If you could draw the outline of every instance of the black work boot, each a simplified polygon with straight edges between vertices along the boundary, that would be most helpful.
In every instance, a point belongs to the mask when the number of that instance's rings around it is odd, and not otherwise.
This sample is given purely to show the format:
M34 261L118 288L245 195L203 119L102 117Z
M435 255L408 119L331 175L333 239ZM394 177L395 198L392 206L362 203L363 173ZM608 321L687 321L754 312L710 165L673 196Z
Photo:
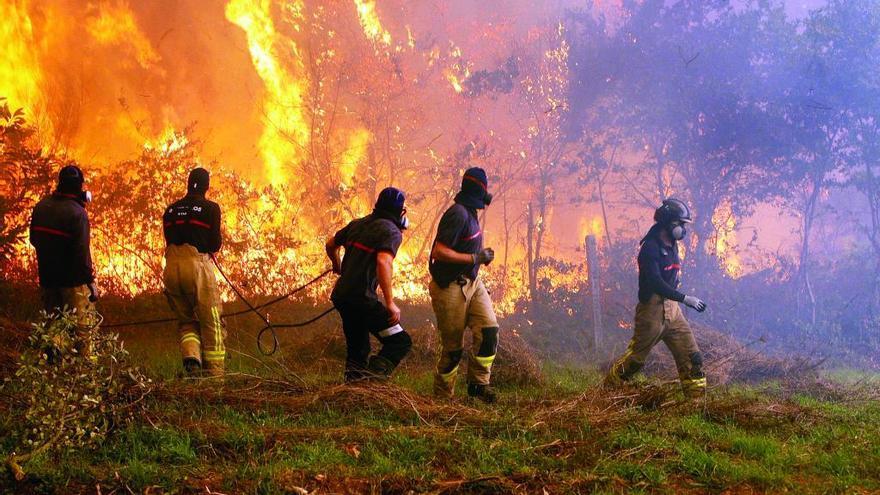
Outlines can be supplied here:
M468 395L489 404L495 403L497 400L497 396L493 390L487 385L468 383Z
M344 382L348 384L356 383L365 379L366 375L366 371L362 369L346 369L344 372Z
M201 372L202 369L201 364L198 360L194 358L189 357L183 359L183 366L185 371L188 376L198 376Z
M367 368L369 378L383 380L389 378L395 367L395 366L389 359L376 355L370 357Z

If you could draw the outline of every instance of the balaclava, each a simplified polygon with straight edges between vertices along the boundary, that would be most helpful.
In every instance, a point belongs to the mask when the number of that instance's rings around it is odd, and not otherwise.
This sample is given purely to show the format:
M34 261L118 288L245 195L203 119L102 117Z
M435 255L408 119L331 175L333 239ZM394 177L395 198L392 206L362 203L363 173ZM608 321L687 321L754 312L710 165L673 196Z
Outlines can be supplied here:
M455 197L456 202L470 208L479 209L483 209L491 203L492 196L488 191L488 182L486 173L482 168L476 167L472 167L465 172L462 178L461 190Z
M409 224L408 219L404 213L405 208L405 196L403 192L396 188L392 187L387 187L380 192L377 198L374 208L374 215L381 216L392 220L402 229L408 228Z

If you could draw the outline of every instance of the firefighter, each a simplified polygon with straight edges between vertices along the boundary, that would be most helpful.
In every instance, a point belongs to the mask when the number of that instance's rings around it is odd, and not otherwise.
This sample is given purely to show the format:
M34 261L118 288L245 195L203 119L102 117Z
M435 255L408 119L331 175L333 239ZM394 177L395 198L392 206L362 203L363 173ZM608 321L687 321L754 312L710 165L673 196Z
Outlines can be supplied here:
M690 210L684 202L671 198L664 200L653 216L655 223L642 240L638 257L639 277L639 302L636 308L633 337L626 351L613 365L606 379L606 384L613 386L628 381L642 368L651 349L662 340L669 349L675 360L684 394L692 398L704 396L706 388L706 378L702 369L703 359L688 322L683 314L679 303L683 303L699 312L706 310L706 304L695 296L685 295L677 290L679 286L680 260L677 243L683 239L686 233L686 225L692 222Z
M452 206L448 208L440 220L430 256L429 269L432 278L429 289L441 343L433 388L435 396L449 399L453 396L457 374L463 354L463 341L465 329L470 328L472 332L472 351L469 356L467 373L468 395L489 403L496 402L496 395L490 387L491 368L495 358L498 340L498 325L490 296L478 275L481 265L487 265L494 260L494 250L483 247L483 236L477 212L490 204L492 196L488 191L487 175L483 169L475 167L464 172L460 189Z
M199 167L192 170L188 177L186 195L166 208L163 217L163 228L166 244L163 278L166 297L179 322L180 346L184 370L190 375L205 374L212 376L223 376L225 369L225 329L221 320L221 300L212 262L213 255L221 249L221 210L218 204L205 198L210 182L209 171Z
M89 335L96 325L96 314L94 304L98 296L90 249L90 225L85 206L91 199L91 194L83 189L84 183L84 174L77 166L70 164L60 170L56 189L52 194L38 202L32 213L29 236L30 242L36 250L43 307L48 314L55 314L64 307L73 311L78 351L91 358L91 350L87 344Z
M402 241L402 231L408 227L404 192L389 186L380 192L371 214L351 222L326 241L326 250L334 272L340 275L331 294L331 299L342 320L347 352L343 380L352 382L368 378L387 378L410 351L412 344L411 337L400 325L400 310L394 301L393 288L393 262ZM382 345L378 353L371 356L370 334L374 335ZM340 262L340 250L343 246L346 253ZM382 300L378 298L377 287L382 289Z

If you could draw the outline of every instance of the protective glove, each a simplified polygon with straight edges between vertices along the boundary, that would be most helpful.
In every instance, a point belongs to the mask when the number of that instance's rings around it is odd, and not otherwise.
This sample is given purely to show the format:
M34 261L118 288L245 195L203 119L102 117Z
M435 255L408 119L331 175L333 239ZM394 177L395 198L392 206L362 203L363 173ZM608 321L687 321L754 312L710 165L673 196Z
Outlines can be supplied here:
M493 261L495 256L493 248L486 248L481 251L473 255L474 260L474 264L483 264L488 265Z
M692 308L699 312L705 311L706 307L706 303L696 297L692 296L685 296L683 303L687 306Z
M89 301L92 302L96 302L99 298L99 292L97 287L95 283L93 282L88 284L88 288L90 293L89 297Z

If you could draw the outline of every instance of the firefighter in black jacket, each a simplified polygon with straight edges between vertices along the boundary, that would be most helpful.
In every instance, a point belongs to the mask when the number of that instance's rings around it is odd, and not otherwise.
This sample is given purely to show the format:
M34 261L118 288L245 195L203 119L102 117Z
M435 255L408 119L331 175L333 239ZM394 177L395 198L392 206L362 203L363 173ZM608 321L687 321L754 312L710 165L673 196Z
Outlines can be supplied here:
M612 367L606 379L607 385L616 385L629 380L642 368L651 349L662 340L672 353L677 366L683 391L687 397L699 397L705 394L706 378L702 370L703 359L690 327L681 310L679 303L683 303L699 312L706 310L706 303L693 296L687 296L678 291L679 284L680 260L677 244L686 234L685 225L692 222L689 208L681 201L671 198L664 201L654 214L655 224L642 240L638 257L639 277L639 302L636 308L633 336L627 350Z
M400 310L394 301L393 290L393 262L402 241L402 231L408 227L404 193L395 188L387 187L379 195L372 214L352 221L326 241L326 251L335 273L340 275L331 295L335 307L341 316L347 349L344 380L350 382L368 378L387 378L411 349L412 342L410 336L400 325ZM378 354L371 356L370 333L383 345ZM344 246L345 254L340 263L339 251ZM381 286L382 301L378 298L377 290Z
M73 311L77 324L77 334L80 342L85 341L88 332L94 329L95 321L94 303L98 296L90 250L90 226L85 207L92 197L83 190L84 178L82 171L74 165L67 165L61 169L56 190L49 196L41 200L33 209L30 227L30 242L36 249L40 285L44 309L51 314L65 307ZM80 351L90 355L90 349L81 346Z
M163 229L166 241L165 266L163 277L167 299L179 322L180 346L185 370L192 375L203 370L213 376L223 375L225 368L225 330L220 319L221 303L219 291L212 264L212 256L221 248L221 213L219 205L205 198L210 178L208 171L202 168L196 168L189 174L186 196L167 207L163 216Z
M452 398L460 362L463 356L463 342L465 330L470 327L472 334L472 351L469 356L467 368L468 395L488 403L496 402L496 395L490 387L491 368L496 355L499 328L490 296L478 274L481 265L489 265L495 257L492 248L484 248L482 231L476 212L491 204L492 195L488 191L488 180L484 169L474 167L467 170L462 177L461 189L455 198L455 204L449 207L440 220L430 256L429 269L432 278L429 288L441 345L434 380L433 392L437 397Z

